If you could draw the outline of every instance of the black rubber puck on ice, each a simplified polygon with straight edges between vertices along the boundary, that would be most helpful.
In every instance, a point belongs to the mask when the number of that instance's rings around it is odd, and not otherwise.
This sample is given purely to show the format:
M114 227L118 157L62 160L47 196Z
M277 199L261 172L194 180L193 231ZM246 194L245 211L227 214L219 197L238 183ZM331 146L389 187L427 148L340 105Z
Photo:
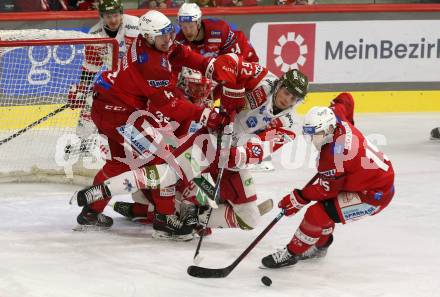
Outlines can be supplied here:
M263 276L261 279L262 283L267 286L271 286L272 282L272 280L268 277L267 276Z
M431 139L434 140L440 140L440 127L436 127L438 128L434 128L431 132Z

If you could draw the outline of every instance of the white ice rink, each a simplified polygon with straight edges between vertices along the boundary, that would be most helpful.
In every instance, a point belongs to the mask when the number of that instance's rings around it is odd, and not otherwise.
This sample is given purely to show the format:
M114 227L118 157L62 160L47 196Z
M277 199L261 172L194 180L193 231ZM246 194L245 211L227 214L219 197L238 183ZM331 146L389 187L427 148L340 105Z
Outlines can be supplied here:
M152 240L152 226L133 225L107 208L106 213L116 218L111 231L82 233L72 231L79 208L68 205L68 199L78 187L70 185L36 184L0 184L0 297L90 297L229 296L346 297L380 297L384 296L403 297L440 297L440 142L429 141L429 133L433 127L440 126L440 113L426 114L390 114L357 116L357 126L366 134L384 134L388 144L380 146L393 163L396 174L396 195L388 208L378 215L352 224L336 227L335 240L326 258L299 263L292 268L265 270L259 268L260 259L288 243L305 211L292 218L283 218L253 251L226 279L195 279L186 274L187 266L191 264L196 242L180 243ZM279 211L275 209L265 217L258 229L248 232L236 230L215 230L213 235L205 239L201 252L204 260L201 265L207 267L223 267L230 264ZM314 173L306 163L303 167L291 170L279 169L271 173L259 173L255 175L259 199L272 198L276 201L294 187L302 187ZM265 287L259 280L265 274L273 280L272 287ZM279 166L279 156L274 163Z

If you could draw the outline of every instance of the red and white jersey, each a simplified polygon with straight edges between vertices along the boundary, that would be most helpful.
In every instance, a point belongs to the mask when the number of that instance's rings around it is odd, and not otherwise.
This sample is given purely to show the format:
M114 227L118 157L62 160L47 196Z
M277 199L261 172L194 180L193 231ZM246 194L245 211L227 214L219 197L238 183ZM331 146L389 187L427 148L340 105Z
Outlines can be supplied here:
M247 61L254 62L258 62L258 57L255 51L246 38L243 32L232 30L228 24L224 21L219 19L204 19L201 21L204 32L204 39L200 41L189 42L185 37L182 31L179 32L176 37L176 41L183 44L188 45L195 51L206 57L217 57L217 56L229 53L235 53L244 57Z
M390 160L372 144L368 141L360 131L354 127L353 122L354 101L350 93L342 93L332 102L331 106L337 118L337 125L332 142L324 145L321 149L318 162L318 169L319 179L315 184L307 186L302 190L302 194L305 199L312 200L323 200L335 198L341 192L356 192L377 200L393 191L394 173Z
M274 115L273 108L273 97L277 80L279 78L257 63L246 62L243 57L233 54L221 55L214 61L210 63L206 72L208 78L212 77L216 81L230 88L245 88L246 107L236 115L234 125L234 132L233 139L235 144L241 139L247 139L246 135L254 134L270 128L281 127L290 128L294 125L293 116L293 108L289 108Z
M243 32L241 31L234 31L234 32L236 36L236 40L229 51L229 52L234 53L238 55L241 55L246 61L251 62L259 62L259 59L254 49Z
M139 17L123 14L122 18L122 22L115 37L119 45L119 63L130 46L139 34ZM104 28L104 22L102 19L90 29L88 33L103 38L110 38ZM102 63L101 61L97 62L95 57L95 59L87 59L87 48L86 51L86 60L84 66L88 71L95 72L99 71L103 61L106 64L106 59L104 56ZM111 61L111 57L108 57L109 61Z

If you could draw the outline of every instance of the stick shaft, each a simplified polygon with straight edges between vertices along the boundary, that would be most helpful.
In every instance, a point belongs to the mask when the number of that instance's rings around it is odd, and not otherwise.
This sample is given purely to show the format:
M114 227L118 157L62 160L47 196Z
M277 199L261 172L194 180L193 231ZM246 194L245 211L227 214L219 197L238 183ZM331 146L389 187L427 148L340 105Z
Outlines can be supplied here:
M68 106L69 105L64 105L62 106L43 117L35 121L24 128L16 132L10 136L0 141L0 145L2 145L19 136L36 126L52 117L61 112L65 110Z

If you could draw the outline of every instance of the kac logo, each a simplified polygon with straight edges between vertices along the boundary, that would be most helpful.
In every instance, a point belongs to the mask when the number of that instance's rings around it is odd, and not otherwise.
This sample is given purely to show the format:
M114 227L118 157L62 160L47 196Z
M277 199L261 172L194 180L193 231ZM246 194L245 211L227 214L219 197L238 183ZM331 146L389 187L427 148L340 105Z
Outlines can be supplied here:
M254 116L252 116L248 118L246 122L246 123L249 128L255 128L257 125L258 121L256 117Z

